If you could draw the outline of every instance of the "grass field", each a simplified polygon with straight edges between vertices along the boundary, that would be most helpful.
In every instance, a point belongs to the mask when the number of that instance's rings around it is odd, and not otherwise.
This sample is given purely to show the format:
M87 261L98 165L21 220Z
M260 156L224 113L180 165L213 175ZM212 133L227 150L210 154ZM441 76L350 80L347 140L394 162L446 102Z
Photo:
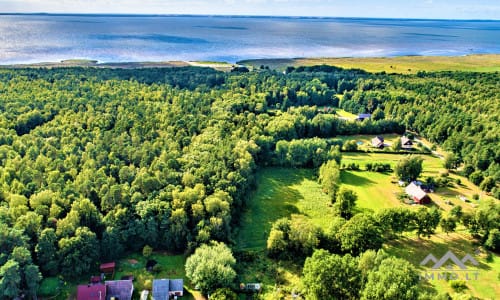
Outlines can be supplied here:
M252 199L242 217L240 229L237 238L237 244L239 249L251 250L249 249L260 250L265 249L267 238L273 222L280 218L289 216L295 213L300 213L309 216L315 224L322 227L327 225L333 213L329 197L321 191L321 187L317 182L315 171L308 169L276 168L266 168L259 171L257 178L257 189L254 193Z
M287 59L268 59L250 60L239 62L241 64L257 67L261 65L265 65L275 69L283 70L288 66L308 66L325 64L345 68L353 68L362 69L371 72L380 72L406 74L414 74L420 71L425 71L429 72L436 71L461 71L484 72L493 72L500 71L500 55L494 54L478 55L457 56L453 57L447 56L409 56L387 57L375 57L355 58L351 57L343 58L309 58Z
M246 211L242 214L242 223L236 238L236 249L256 251L257 257L255 261L248 263L241 263L240 278L243 282L261 282L264 287L262 299L278 299L284 291L289 293L300 288L301 262L287 262L271 260L265 254L266 242L272 223L278 219L296 213L306 214L318 226L326 228L333 217L333 213L329 198L321 189L314 170L287 168L264 168L257 173L257 189L254 193ZM406 259L412 263L422 272L427 272L429 268L419 266L420 262L430 253L441 258L449 249L462 258L467 252L472 254L479 248L462 226L457 233L446 234L439 231L429 239L425 238L418 239L414 232L385 244L384 249L392 255ZM393 173L386 174L362 171L341 171L341 183L355 190L358 195L358 211L375 211L385 208L402 206L411 207L397 200L396 194L404 189L394 183ZM500 258L494 254L487 257L486 251L482 250L481 254L473 256L480 262L478 280L467 282L467 293L485 299L496 299L500 294ZM452 198L454 205L461 205L467 210L473 209L474 203L466 203L457 199L456 195L476 192L477 188L470 184L466 179L462 178L463 184L441 190L430 196L438 206L445 205L444 209L449 210L452 206L444 204L442 199L448 197ZM387 162L393 165L403 156L398 154L376 153L343 153L342 163L355 162L363 166L368 162ZM425 176L435 176L443 171L441 159L425 154L424 159ZM454 292L446 281L438 280L436 274L436 279L422 284L431 290ZM446 196L449 192L453 195ZM276 284L278 277L280 282Z

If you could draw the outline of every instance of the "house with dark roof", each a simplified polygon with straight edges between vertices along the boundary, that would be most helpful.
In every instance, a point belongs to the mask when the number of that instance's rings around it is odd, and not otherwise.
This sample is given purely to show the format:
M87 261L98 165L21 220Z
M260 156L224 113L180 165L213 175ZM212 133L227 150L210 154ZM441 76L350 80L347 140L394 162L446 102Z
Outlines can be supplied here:
M133 284L132 280L115 280L113 281L106 281L105 284L107 288L107 293L106 300L114 299L125 300L131 300L134 288L133 289Z
M412 182L405 189L406 194L410 196L414 201L415 203L420 204L426 204L430 203L431 200L427 193L421 189L421 187Z
M401 139L401 147L402 149L411 150L413 148L413 144L412 140L411 140L407 137L406 136L402 136Z
M371 141L373 147L378 148L384 148L384 138L380 136L375 136Z
M152 298L154 300L167 300L171 297L179 296L179 297L183 296L183 279L153 279Z
M371 114L365 113L361 114L359 114L355 120L358 121L362 121L366 119L370 119L371 118Z
M79 300L106 300L106 285L102 284L89 284L87 285L79 285L77 288L77 295L76 299Z

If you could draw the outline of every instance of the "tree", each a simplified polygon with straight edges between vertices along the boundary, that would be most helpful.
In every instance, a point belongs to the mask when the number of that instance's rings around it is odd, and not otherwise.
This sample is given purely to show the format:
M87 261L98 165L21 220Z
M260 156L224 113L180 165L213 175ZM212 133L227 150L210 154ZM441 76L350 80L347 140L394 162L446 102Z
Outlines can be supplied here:
M402 259L390 257L383 260L378 268L369 273L367 282L361 294L361 299L379 300L412 300L418 298L418 288L419 278L417 270L408 262Z
M420 207L415 216L415 225L417 229L417 237L423 236L430 237L430 235L434 233L436 228L440 222L441 216L440 212L434 208L430 209L430 210L424 207Z
M419 157L415 156L408 156L398 162L395 168L395 173L399 180L403 180L408 182L415 181L420 175L422 171L422 167L423 159Z
M344 256L340 256L336 254L331 254L325 250L320 249L315 251L312 256L306 259L303 270L303 281L309 297L306 299L358 299L361 286L361 274L358 268L358 264L357 259L348 254Z
M413 222L415 217L415 213L411 210L404 208L391 208L387 209L384 209L376 213L375 218L380 225L383 229L387 236L391 237L393 235L399 235L405 232L413 230L414 228Z
M37 261L40 266L43 273L50 276L56 274L58 269L57 244L57 237L53 228L47 228L42 231L38 240L38 243L35 248L35 252L37 256Z
M459 165L459 160L455 154L453 153L449 153L445 156L444 163L444 167L448 170L456 169Z
M237 294L230 289L228 288L220 288L222 289L218 289L210 295L210 299L213 300L237 300L239 299Z
M329 194L333 201L335 198L337 192L340 180L340 168L335 160L330 160L325 163L320 167L319 172L319 181L322 186L324 191Z
M59 248L58 255L61 259L61 263L60 266L62 275L68 278L75 278L92 270L96 263L100 253L98 241L95 234L85 227L79 227L76 231L75 236L67 238L62 238L59 242Z
M42 276L39 270L38 266L37 266L33 264L29 264L25 266L23 271L26 285L25 289L27 296L33 298L35 297L41 281L42 280Z
M443 231L447 233L447 234L454 231L456 227L456 221L454 218L450 217L446 218L441 219L440 225Z
M350 219L353 214L357 199L357 194L353 191L345 187L341 186L337 194L336 200L334 205L334 209L337 214L346 219Z
M340 230L337 235L337 237L341 242L341 249L350 253L356 255L370 249L378 250L382 246L384 239L383 240L381 229L372 216L367 214L357 214L350 219Z
M214 242L209 245L205 244L196 249L194 253L187 259L185 267L186 271L186 275L191 281L195 285L199 287L201 292L205 295L218 289L228 287L232 284L236 276L236 273L233 268L236 262L230 249L223 242Z
M488 237L485 243L485 246L489 249L496 251L500 250L500 230L496 228L494 229L493 229L489 232Z
M349 141L348 141L343 145L344 151L349 152L357 151L358 149L358 145L356 140L351 140Z
M20 295L21 289L20 284L21 286L21 277L19 263L13 260L8 260L4 265L0 267L0 294L2 299L13 299Z

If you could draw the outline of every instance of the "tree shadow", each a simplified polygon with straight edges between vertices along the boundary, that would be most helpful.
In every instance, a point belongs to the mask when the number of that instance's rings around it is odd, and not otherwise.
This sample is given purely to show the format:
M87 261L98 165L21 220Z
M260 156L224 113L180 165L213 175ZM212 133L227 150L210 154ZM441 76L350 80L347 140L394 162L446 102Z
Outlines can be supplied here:
M358 186L366 186L376 184L376 182L367 178L355 174L360 172L349 171L345 171L345 170L341 172L341 176L340 176L342 184L343 183Z

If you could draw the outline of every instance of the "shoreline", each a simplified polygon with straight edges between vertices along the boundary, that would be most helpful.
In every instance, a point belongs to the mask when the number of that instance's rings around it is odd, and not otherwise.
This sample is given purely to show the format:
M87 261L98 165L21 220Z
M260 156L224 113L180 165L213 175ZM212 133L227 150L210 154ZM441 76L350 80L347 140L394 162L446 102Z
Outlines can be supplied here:
M283 70L290 66L296 67L300 66L329 65L349 69L353 68L375 73L379 72L409 74L415 73L419 71L462 71L485 72L500 72L500 53L498 54L472 54L456 56L431 56L417 55L374 57L330 57L290 58L269 58L241 60L235 63L220 61L155 61L121 62L101 62L89 59L68 59L57 62L47 62L10 64L0 65L0 69L46 68L82 67L135 69L140 68L166 68L194 66L199 67L208 67L223 71L229 71L236 66L244 66L255 69L263 66L278 70Z

